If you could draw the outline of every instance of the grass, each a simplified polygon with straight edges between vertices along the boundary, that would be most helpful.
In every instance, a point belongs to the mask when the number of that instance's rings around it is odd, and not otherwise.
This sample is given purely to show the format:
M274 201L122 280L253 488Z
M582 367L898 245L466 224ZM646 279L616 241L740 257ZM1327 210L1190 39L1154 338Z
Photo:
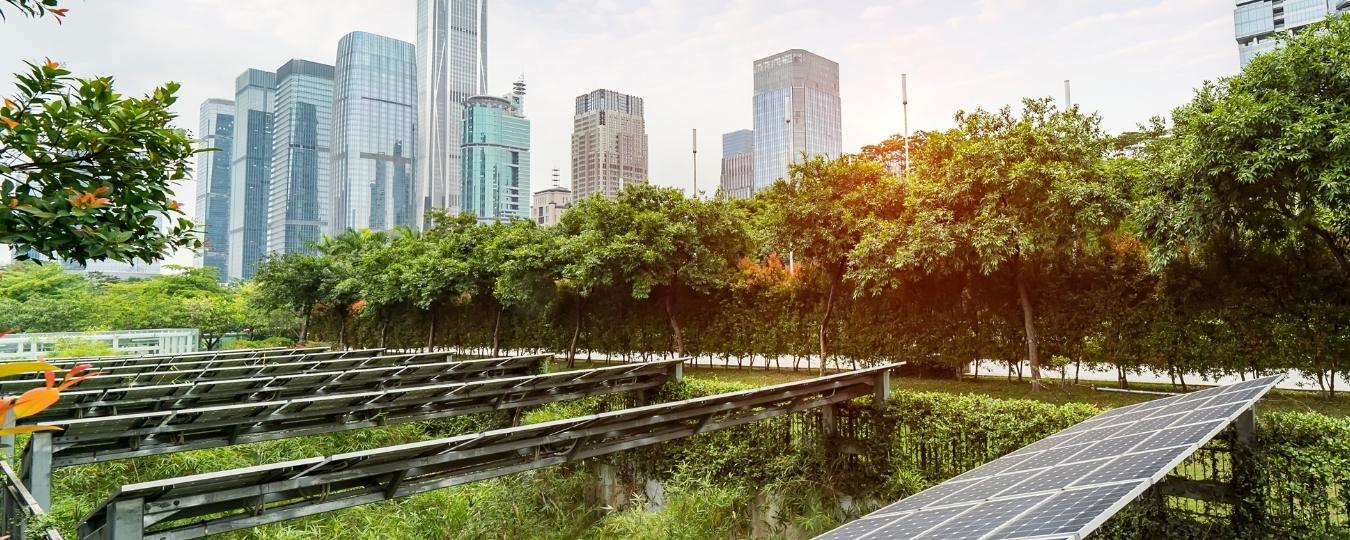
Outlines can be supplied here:
M977 394L1004 399L1026 399L1059 404L1075 402L1091 404L1107 408L1119 407L1162 397L1154 394L1136 394L1098 390L1094 388L1114 388L1114 381L1083 381L1079 384L1060 385L1054 380L1048 389L1033 391L1029 382L1009 382L1005 378L984 376L977 379L958 380L929 378L892 377L892 389L960 394ZM1278 389L1265 397L1259 404L1258 413L1269 411L1288 411L1315 412L1335 417L1350 417L1350 397L1342 395L1330 400L1313 391ZM698 366L683 368L686 377L764 386L802 380L816 376L816 371L803 369L799 371L772 369ZM1131 389L1138 390L1168 392L1174 391L1170 385L1159 383L1131 383ZM576 368L583 369L612 365L602 362L578 363ZM1193 390L1204 387L1191 385Z

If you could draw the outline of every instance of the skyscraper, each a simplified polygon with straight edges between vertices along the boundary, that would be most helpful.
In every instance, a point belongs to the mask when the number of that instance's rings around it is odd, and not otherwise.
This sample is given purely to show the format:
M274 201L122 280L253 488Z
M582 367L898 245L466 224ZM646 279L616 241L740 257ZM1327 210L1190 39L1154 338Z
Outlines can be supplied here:
M332 159L334 211L329 229L335 234L349 228L358 229L388 230L400 225L417 227L414 180L416 136L416 56L413 44L391 38L363 32L353 32L340 39L335 69Z
M792 49L781 53L757 60L753 64L754 81L753 114L754 173L753 192L765 189L778 179L786 176L789 163L818 155L836 158L842 153L841 109L839 91L839 67L837 63L802 49Z
M648 141L645 129L642 98L604 89L600 89L577 97L572 138L572 181L575 201L596 194L612 197L624 186L629 183L646 183L648 179Z
M230 100L212 98L204 101L200 106L199 125L199 148L215 150L196 154L196 180L197 184L196 223L202 230L203 249L195 255L196 266L216 268L221 281L229 280L228 262L231 172L232 164L235 103Z
M231 174L228 266L230 279L250 279L258 263L265 256L267 237L267 203L273 145L273 99L276 86L274 73L255 69L249 69L237 77L236 83L233 162Z
M516 82L513 93L505 97L479 96L468 98L464 103L463 122L461 211L474 213L482 221L493 221L530 217L530 122L523 115L524 82Z
M720 186L722 191L728 196L734 198L749 198L753 192L754 138L754 131L744 129L722 134L722 152Z
M1235 37L1239 47L1240 64L1245 67L1256 55L1273 49L1277 46L1276 35L1282 32L1296 32L1331 15L1350 12L1350 0L1237 0L1234 12Z
M417 222L423 222L425 211L430 208L444 208L454 212L459 211L461 125L464 101L471 96L486 94L486 42L487 0L417 0L417 109L418 127L416 176L417 186Z
M274 130L268 207L268 251L280 253L309 251L308 244L317 241L326 229L331 198L329 145L332 124L334 66L296 59L288 62L277 70L277 88L274 99Z

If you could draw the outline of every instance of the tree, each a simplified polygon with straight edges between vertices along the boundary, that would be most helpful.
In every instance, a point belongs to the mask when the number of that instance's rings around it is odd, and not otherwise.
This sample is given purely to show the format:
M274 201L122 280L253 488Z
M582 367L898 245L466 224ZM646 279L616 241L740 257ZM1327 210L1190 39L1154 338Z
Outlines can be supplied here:
M1109 145L1097 116L1082 115L1076 108L1061 112L1047 99L1025 100L1019 116L1006 107L995 113L979 110L956 114L957 128L928 134L923 146L912 152L914 169L904 182L905 208L899 219L874 218L863 225L864 236L853 253L854 274L861 282L873 285L903 283L921 275L976 272L1010 281L1020 310L1027 353L1034 385L1041 386L1035 294L1038 276L1064 255L1094 246L1101 234L1112 231L1126 203L1122 186L1126 169L1107 159Z
M675 305L678 292L685 288L698 292L706 292L725 283L733 276L737 263L747 250L748 237L730 202L722 197L708 202L685 198L680 190L631 183L613 199L594 197L581 201L564 215L561 232L565 237L563 259L581 261L565 267L564 274L586 284L586 295L595 285L612 283L624 287L632 299L646 299L659 289L676 354L685 355L685 344Z
M299 341L304 343L308 338L311 320L316 305L332 297L337 284L334 268L334 262L331 258L302 253L293 252L269 257L259 264L252 281L256 288L256 294L251 296L261 309L287 308L302 315L303 321L299 334Z
M15 75L17 94L0 104L0 243L12 245L21 260L35 255L84 263L91 260L159 260L176 248L200 248L200 243L177 201L172 200L173 186L187 177L190 159L195 152L189 135L170 126L176 115L171 111L179 85L169 82L141 98L127 98L114 91L112 77L77 79L58 63L49 59L41 63L29 63L27 72ZM51 14L59 21L67 12L53 0L5 0L22 15L38 17Z
M847 155L830 161L820 156L791 166L788 177L777 182L761 195L764 202L758 228L763 246L780 254L787 253L812 261L823 270L826 293L818 330L820 371L823 375L828 357L828 331L838 292L848 268L848 256L862 238L864 219L880 214L892 216L898 213L901 199L900 186L880 162Z
M1350 18L1340 17L1287 39L1285 46L1258 56L1238 75L1202 86L1190 102L1172 111L1172 127L1164 136L1144 146L1150 173L1141 185L1137 216L1161 263L1186 252L1205 249L1213 240L1228 237L1261 244L1308 237L1325 247L1346 278L1350 279L1350 147L1350 80L1343 75L1350 69Z

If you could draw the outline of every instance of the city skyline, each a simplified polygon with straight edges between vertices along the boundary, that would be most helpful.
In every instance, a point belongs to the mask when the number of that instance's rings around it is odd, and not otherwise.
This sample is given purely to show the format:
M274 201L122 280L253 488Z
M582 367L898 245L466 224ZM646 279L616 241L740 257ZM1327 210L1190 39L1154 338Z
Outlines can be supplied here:
M532 85L533 160L538 169L563 168L562 186L569 185L571 102L577 94L601 87L620 89L646 98L652 183L689 188L689 128L716 134L750 127L752 79L747 67L752 60L790 48L804 48L841 63L844 151L852 151L900 131L899 73L910 74L910 130L946 128L955 110L1015 104L1022 96L1062 96L1062 80L1073 79L1075 102L1102 113L1107 129L1123 132L1185 100L1202 81L1237 72L1237 47L1233 39L1233 5L1206 1L1127 1L1104 7L1060 0L1031 11L1029 1L925 3L844 2L828 10L812 2L570 2L548 5L502 0L493 2L489 44L495 67L488 87L501 90L524 71ZM183 1L164 11L152 0L134 0L117 6L85 2L72 7L80 14L59 27L49 21L13 21L0 41L14 54L5 67L17 72L21 60L51 56L80 73L116 75L124 92L137 94L169 79L181 82L178 125L196 129L199 104L206 98L232 95L231 77L247 67L277 66L291 58L332 59L337 39L356 28L409 41L416 39L415 1L373 9L365 2L334 0L321 9L302 3ZM698 165L705 190L719 174L719 159L704 159ZM195 207L195 184L180 186L179 200ZM1050 31L1026 36L1026 27L1046 28ZM715 141L701 150L720 155ZM153 62L146 62L141 50L154 50ZM605 53L603 64L586 60ZM191 40L194 47L171 46Z
M460 210L461 145L463 102L470 97L487 94L487 0L416 0L417 108L418 135L416 172L418 193L417 208L417 223L424 223L425 210L433 208Z

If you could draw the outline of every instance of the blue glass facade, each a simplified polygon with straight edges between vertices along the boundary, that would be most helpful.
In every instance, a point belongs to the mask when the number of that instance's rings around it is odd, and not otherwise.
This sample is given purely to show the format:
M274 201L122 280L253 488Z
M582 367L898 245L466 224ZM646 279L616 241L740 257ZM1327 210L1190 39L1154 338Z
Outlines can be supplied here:
M1283 32L1294 32L1335 14L1350 12L1350 1L1344 0L1237 0L1234 15L1235 37L1239 46L1240 65L1245 66L1257 55L1278 47L1277 35Z
M229 279L249 279L266 252L267 242L267 209L273 145L272 105L275 88L275 73L249 68L236 79L234 146L230 196Z
M753 175L753 191L760 191L786 175L790 162L818 155L834 158L842 154L841 102L839 95L839 68L837 63L801 49L792 49L754 62L753 130L754 152Z
M201 234L204 246L195 256L196 266L215 268L222 282L228 280L228 260L231 177L235 104L232 100L206 99L200 106L198 140L199 148L216 150L196 154L196 166L195 170L197 186L196 213L196 224Z
M720 186L721 191L728 196L734 198L749 198L753 192L754 170L754 132L750 130L739 130L722 135L722 152Z
M480 96L467 99L464 104L463 122L461 208L463 212L473 213L482 221L508 220L514 218L530 219L530 121L524 118L520 106L523 92L510 96L517 99Z
M335 70L333 117L332 171L334 182L331 232L335 234L345 229L388 230L400 225L418 226L414 183L417 113L416 56L413 44L391 38L363 32L353 32L340 39Z
M277 70L277 88L274 101L274 129L268 216L268 251L277 253L308 252L310 243L318 241L327 228L331 197L330 152L334 66L301 60L292 60Z

